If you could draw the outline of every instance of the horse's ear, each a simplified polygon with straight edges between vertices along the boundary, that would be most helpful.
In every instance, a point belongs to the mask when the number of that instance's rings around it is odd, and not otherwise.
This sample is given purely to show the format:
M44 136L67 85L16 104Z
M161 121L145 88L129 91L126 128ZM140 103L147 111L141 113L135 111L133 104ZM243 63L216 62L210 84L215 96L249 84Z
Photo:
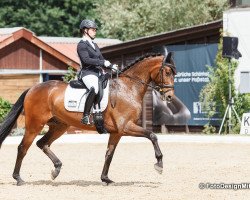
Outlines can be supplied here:
M164 65L165 65L167 57L168 56L164 56L162 63Z
M171 61L173 54L172 52L169 52L164 61L166 61L163 63L171 63Z

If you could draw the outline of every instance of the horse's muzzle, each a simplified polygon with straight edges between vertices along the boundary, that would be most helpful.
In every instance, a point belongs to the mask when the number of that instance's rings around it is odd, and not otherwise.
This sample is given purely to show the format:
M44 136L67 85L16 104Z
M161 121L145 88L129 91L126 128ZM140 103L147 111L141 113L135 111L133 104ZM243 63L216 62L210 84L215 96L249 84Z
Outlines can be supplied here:
M164 91L160 92L161 96L161 100L163 101L166 101L167 103L171 103L173 95L174 95L174 91L172 90L167 90L169 91L162 92Z
M165 95L161 95L161 99L162 101L166 101L167 103L171 103L172 99L172 96L170 95L163 94Z

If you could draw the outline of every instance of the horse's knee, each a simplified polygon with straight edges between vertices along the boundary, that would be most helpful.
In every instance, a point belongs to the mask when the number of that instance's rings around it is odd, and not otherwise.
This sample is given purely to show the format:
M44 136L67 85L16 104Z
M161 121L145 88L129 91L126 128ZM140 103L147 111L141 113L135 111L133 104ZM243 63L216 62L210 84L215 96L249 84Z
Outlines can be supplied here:
M153 142L157 142L158 140L157 136L155 135L157 134L152 133L151 132L149 136L151 141Z

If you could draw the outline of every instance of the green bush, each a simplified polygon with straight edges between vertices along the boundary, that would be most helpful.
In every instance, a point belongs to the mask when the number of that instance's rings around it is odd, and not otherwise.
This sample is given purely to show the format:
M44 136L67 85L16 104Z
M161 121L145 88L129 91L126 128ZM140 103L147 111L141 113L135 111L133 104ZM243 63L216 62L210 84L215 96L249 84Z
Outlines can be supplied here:
M232 96L234 100L234 105L235 109L241 119L243 113L249 111L250 107L250 94L240 94L236 92L234 85L234 72L237 67L238 63L236 60L232 60L231 67L230 66L232 76L230 80L228 74L229 64L230 64L228 59L222 57L222 39L221 39L218 47L218 51L215 62L215 67L208 67L210 72L210 82L203 87L200 94L200 102L202 102L202 109L206 111L208 117L210 118L214 116L217 111L219 111L219 117L223 118L225 112L228 104L229 90L228 84L231 80L232 86ZM233 133L239 133L240 126L234 113L232 113L232 129ZM213 133L216 129L209 123L204 126L203 133ZM224 122L224 132L226 132L228 124Z
M68 67L68 71L67 72L63 77L63 81L67 83L74 79L75 79L76 75L77 75L76 70L72 67Z
M11 108L11 106L10 102L9 102L5 100L1 97L0 98L0 123L2 123L4 119L7 115L9 112Z

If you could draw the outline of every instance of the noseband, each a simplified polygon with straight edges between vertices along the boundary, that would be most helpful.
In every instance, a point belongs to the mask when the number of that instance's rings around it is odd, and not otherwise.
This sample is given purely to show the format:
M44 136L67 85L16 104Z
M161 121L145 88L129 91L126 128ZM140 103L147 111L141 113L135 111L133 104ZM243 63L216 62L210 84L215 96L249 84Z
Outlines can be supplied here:
M160 68L158 73L155 79L159 76L160 76L160 84L156 84L154 87L154 89L158 91L162 95L168 92L169 91L174 89L174 85L172 84L165 84L163 81L164 73L163 75L164 70L162 70L166 67L170 67L172 72L171 76L176 74L176 70L174 65L170 63L166 63L163 61L161 68ZM169 90L163 91L163 89L166 89L164 88L169 88Z

